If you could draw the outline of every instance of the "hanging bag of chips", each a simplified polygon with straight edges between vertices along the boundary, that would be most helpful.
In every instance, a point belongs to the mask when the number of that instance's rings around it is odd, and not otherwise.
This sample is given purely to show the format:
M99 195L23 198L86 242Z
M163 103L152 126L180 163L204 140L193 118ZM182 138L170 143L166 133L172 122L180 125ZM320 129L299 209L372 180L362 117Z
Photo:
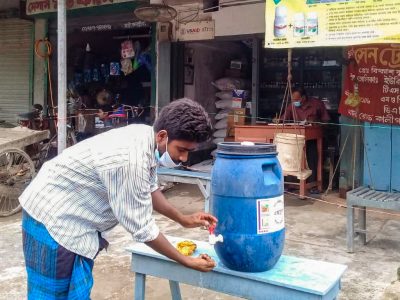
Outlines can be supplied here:
M127 40L121 43L121 57L124 59L129 58L133 58L135 55L135 53L132 41L131 40Z

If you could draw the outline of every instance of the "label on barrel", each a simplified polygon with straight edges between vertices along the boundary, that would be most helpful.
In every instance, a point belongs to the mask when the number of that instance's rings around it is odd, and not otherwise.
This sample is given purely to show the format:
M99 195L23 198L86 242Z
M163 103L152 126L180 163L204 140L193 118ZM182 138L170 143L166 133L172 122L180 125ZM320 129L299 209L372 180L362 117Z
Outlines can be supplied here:
M266 199L257 199L257 234L263 234L275 232L280 230L284 228L284 204L283 195L277 197Z

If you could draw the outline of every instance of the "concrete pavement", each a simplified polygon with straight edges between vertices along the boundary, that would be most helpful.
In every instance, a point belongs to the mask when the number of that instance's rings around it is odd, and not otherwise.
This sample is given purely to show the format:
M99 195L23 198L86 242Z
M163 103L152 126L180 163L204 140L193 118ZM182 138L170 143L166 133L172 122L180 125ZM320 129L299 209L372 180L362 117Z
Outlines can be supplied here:
M310 200L299 200L292 196L285 196L285 218L287 233L284 254L345 264L349 267L342 280L342 290L338 299L356 300L383 299L385 288L399 285L391 284L396 278L397 269L400 265L400 217L375 213L367 213L368 238L369 242L365 247L356 242L356 251L353 255L346 252L345 209L341 207ZM132 242L131 237L120 225L107 234L111 245L107 252L103 251L96 260L94 271L95 284L92 293L92 300L133 299L133 275L130 271L130 258L124 248ZM26 277L22 252L21 237L20 214L6 218L0 218L0 300L26 299ZM178 185L164 194L174 205L186 213L198 211L203 208L203 200L196 186ZM207 232L200 229L185 229L162 216L156 215L157 223L164 234L186 237L192 239L207 240ZM170 299L169 285L167 281L150 277L147 281L146 291L147 299ZM190 286L182 286L182 295L184 299L237 299L233 297Z

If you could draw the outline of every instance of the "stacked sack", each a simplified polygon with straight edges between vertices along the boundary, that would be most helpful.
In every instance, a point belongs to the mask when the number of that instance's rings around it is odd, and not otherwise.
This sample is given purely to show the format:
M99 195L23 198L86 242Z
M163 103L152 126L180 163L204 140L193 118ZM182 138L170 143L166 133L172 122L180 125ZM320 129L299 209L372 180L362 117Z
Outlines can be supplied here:
M231 78L227 77L219 79L212 83L219 91L215 94L216 100L215 104L218 111L215 117L216 123L214 126L215 130L213 137L214 137L213 142L217 144L224 141L224 139L227 135L228 121L228 115L232 108L232 91L236 89L243 89L247 87L248 81L244 79L238 78Z

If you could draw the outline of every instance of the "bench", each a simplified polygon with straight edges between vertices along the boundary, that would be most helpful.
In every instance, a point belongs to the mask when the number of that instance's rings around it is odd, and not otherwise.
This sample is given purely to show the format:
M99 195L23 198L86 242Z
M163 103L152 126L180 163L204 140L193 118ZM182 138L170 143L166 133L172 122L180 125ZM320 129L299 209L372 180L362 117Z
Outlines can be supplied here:
M211 173L201 172L188 171L184 170L167 168L163 167L159 167L157 170L158 179L161 181L170 182L174 182L190 184L194 184L198 186L202 194L205 199L205 212L209 212L209 204L211 188Z
M341 278L347 267L343 265L289 256L282 256L274 268L268 271L259 273L245 273L230 270L223 266L216 255L212 246L204 242L195 241L198 247L194 255L205 253L209 255L218 263L212 272L204 273L187 268L155 252L144 244L138 243L127 249L132 255L131 269L135 274L135 287L134 300L145 300L145 281L147 275L169 280L172 300L182 300L178 283L183 283L220 292L243 298L265 300L269 299L280 300L324 299L329 300L336 299L341 287ZM183 238L168 237L171 243L175 245Z
M354 238L355 234L359 234L361 241L365 246L366 243L366 236L367 232L366 227L366 207L370 207L374 208L400 211L400 193L394 193L378 191L365 187L360 187L347 192L347 248L350 253L354 252ZM355 228L354 219L355 207L359 207L358 222L359 227Z

